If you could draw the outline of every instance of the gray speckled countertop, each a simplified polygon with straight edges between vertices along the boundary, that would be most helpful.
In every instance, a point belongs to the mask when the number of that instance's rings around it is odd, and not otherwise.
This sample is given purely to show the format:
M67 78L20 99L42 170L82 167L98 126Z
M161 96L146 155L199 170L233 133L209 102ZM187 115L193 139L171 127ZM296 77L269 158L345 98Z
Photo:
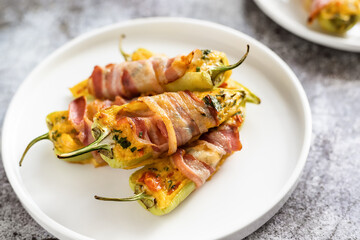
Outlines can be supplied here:
M93 29L124 20L143 17L165 16L189 17L212 21L232 27L253 37L266 45L288 63L300 80L307 94L310 103L313 119L313 139L308 159L299 184L290 198L276 215L246 239L360 239L360 66L360 54L339 51L320 46L306 41L286 31L265 16L251 0L229 0L225 1L195 0L172 1L160 0L86 1L0 0L0 52L2 56L0 67L0 120L1 126L10 100L21 83L34 67L53 51L74 37ZM28 214L21 205L10 185L1 163L0 168L0 239L55 239L48 232L40 227ZM235 234L227 239L237 239Z

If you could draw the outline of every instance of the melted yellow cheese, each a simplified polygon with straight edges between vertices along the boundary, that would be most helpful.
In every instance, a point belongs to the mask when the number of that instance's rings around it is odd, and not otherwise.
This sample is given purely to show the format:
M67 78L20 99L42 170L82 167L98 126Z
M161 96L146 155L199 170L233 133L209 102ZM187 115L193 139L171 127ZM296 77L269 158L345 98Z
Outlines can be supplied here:
M71 92L74 98L77 98L81 96L86 96L84 97L90 96L90 93L88 91L88 79L85 80L77 84L68 90L72 91Z
M78 149L83 147L82 143L76 138L77 132L68 120L68 111L59 111L48 115L47 119L47 123L49 127L49 135L51 140L54 144L54 147L60 152L70 152Z
M161 210L165 209L170 206L171 203L174 198L181 190L187 184L192 182L191 180L182 175L180 171L171 164L169 158L164 159L158 159L156 163L147 166L141 169L136 172L131 176L130 181L138 185L141 185L143 190L148 194L152 196L156 199L156 204L157 208ZM147 172L150 172L155 174L160 180L161 189L157 191L152 191L147 185L140 181L141 177Z
M49 134L50 140L54 143L55 152L60 153L64 153L71 152L81 148L85 146L78 140L77 135L78 135L77 131L73 128L72 124L68 120L68 111L57 111L59 112L54 112L48 115L46 120L49 130ZM91 157L85 160L79 160L79 162L72 162L77 163L85 164L90 163L97 167L105 165L105 162L99 162Z
M219 124L225 121L231 117L232 116L239 112L241 105L246 101L244 97L245 97L247 93L243 89L239 90L232 90L217 88L210 92L197 92L195 94L198 98L203 99L208 95L210 95L216 99L219 105L217 110L217 115L219 123Z
M195 50L194 51L194 56L192 61L190 65L189 66L188 71L191 72L197 71L196 68L200 68L200 71L208 71L210 67L220 66L224 65L228 65L228 60L225 54L225 53L217 51L211 50L201 50L197 49Z
M133 53L131 57L132 61L144 60L148 59L154 55L152 52L144 48L140 48L138 49Z
M145 162L146 158L150 158L153 152L152 146L147 142L141 139L141 136L137 136L135 126L125 118L123 121L117 119L117 114L121 111L133 113L143 113L149 110L148 109L145 104L134 102L131 104L111 107L102 111L95 116L95 125L98 124L107 128L112 132L110 137L114 142L114 146L113 150L114 158L106 159L111 167L129 169L154 162L150 159ZM116 159L121 159L121 161L117 161Z
M151 158L147 160L144 158L149 158L149 153L150 155L154 152L151 146L139 140L139 136L136 135L135 129L132 128L132 125L122 125L121 129L121 133L116 131L112 137L115 142L115 145L113 149L114 159L121 159L122 161L117 163L122 164L118 166L127 169L135 168L137 167L152 163L155 160ZM111 167L116 167L115 165Z

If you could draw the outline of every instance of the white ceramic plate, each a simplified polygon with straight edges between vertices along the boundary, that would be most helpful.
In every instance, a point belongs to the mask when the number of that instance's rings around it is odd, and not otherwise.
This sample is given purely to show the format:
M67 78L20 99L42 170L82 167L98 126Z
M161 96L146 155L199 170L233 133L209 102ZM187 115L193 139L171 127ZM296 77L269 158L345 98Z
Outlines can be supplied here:
M23 205L36 221L51 233L62 239L213 239L233 234L237 237L244 237L265 223L282 205L287 199L295 186L306 160L310 144L311 126L311 116L306 96L297 78L285 63L275 54L259 42L237 31L224 26L198 20L171 18L156 18L135 20L106 27L81 36L62 47L41 63L27 78L19 89L11 103L4 122L2 148L4 166L10 182ZM35 137L45 133L47 129L44 120L47 114L53 111L66 109L71 97L68 88L89 76L95 64L101 65L122 60L117 48L118 38L124 32L127 36L123 46L131 52L139 47L145 47L154 51L172 56L182 53L189 53L193 48L208 49L215 49L226 52L232 63L244 53L247 43L251 46L250 55L244 64L233 72L233 78L239 80L262 98L262 105L248 105L247 119L241 133L243 150L230 157L213 179L195 192L170 214L160 217L152 215L135 202L129 203L106 202L98 201L93 198L94 193L105 196L132 196L127 180L133 171L116 169L108 167L96 168L89 165L70 164L56 158L52 151L52 144L48 141L40 142L30 150L21 168L18 165L19 158L28 142Z
M354 52L360 52L360 24L355 25L352 29L342 36L332 35L323 31L317 24L316 21L311 26L307 25L307 20L308 14L305 10L303 4L303 0L254 0L261 10L279 25L298 36L318 44L336 49Z

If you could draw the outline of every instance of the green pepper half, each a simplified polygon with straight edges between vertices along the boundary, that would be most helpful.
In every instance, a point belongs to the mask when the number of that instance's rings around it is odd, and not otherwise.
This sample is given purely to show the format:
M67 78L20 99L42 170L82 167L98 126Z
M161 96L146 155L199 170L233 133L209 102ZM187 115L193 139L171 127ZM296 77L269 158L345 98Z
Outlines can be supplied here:
M54 151L56 155L64 153L64 150L71 151L81 147L83 145L76 138L76 131L71 125L68 121L68 111L57 111L47 115L46 120L47 126L49 130L48 132L32 140L27 146L19 162L19 166L21 166L26 154L33 145L38 142L42 140L50 140L54 145ZM66 161L73 162L84 162L92 157L92 153L88 153L80 156L75 156L71 158L66 159ZM67 139L72 141L67 141L67 145L65 147L62 141Z

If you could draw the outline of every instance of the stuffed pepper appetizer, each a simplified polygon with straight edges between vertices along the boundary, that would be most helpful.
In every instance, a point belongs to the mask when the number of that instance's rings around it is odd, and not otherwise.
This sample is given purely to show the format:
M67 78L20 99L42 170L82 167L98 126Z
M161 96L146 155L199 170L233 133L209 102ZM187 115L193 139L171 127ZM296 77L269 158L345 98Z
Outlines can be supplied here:
M127 61L117 64L109 64L104 67L96 66L88 79L74 86L71 90L75 98L84 95L93 97L99 99L114 99L117 95L130 100L141 95L158 94L171 91L179 91L183 90L196 91L207 91L218 86L230 77L231 73L231 69L238 67L247 57L249 50L249 46L247 46L247 51L243 57L235 64L229 65L226 55L222 52L211 50L201 50L197 49L186 55L180 55L173 58L169 58L162 55L155 55L144 49L140 49L133 54L132 61Z
M325 30L329 32L334 33L340 34L344 33L353 27L360 19L360 0L305 0L306 7L309 9L310 14L308 18L308 23L311 24L315 20L317 20L320 26Z
M227 121L219 127L211 130L203 135L197 140L177 150L173 155L159 160L152 164L146 166L132 174L129 180L130 187L134 191L135 195L127 198L112 198L95 196L95 199L109 201L137 201L146 209L155 215L163 215L172 211L195 190L203 185L218 170L221 165L232 152L241 150L242 146L239 139L239 133L238 129L243 121L242 114L240 114ZM241 109L241 113L245 111Z
M91 102L87 102L86 98L83 96L72 101L69 105L68 111L59 111L51 113L46 117L47 126L49 131L46 133L32 140L26 148L20 160L19 165L21 166L26 154L34 144L42 140L50 140L53 144L55 153L58 154L69 152L82 148L94 141L91 131L92 120L95 114L102 109L115 105L121 105L127 102L127 101L117 96L114 101L106 100L107 101L96 100ZM66 160L76 163L91 163L96 167L101 166L106 164L95 150L94 152L71 158Z
M211 128L216 127L226 121L239 112L242 105L248 101L258 101L257 97L245 89L236 90L224 89L217 89L207 92L191 92L187 91L169 92L149 97L140 97L136 100L121 106L115 106L102 110L95 115L92 127L92 132L96 140L91 144L81 149L68 153L58 155L59 158L70 158L84 154L95 150L99 151L100 155L111 167L129 169L145 165L151 163L157 158L175 153L178 147L197 139L201 134L206 132Z
M112 105L122 105L128 101L119 96L110 96L113 101L102 99L104 100L95 99L89 95L87 84L87 80L70 89L73 95L78 98L70 103L68 111L55 112L48 115L46 120L49 130L49 132L36 138L29 143L24 152L19 163L20 167L28 150L37 142L41 140L47 139L52 141L54 145L55 154L60 154L74 151L83 147L94 141L91 131L92 119L97 112ZM177 91L185 89L207 89L206 84L204 86L203 78L199 77L199 69L197 66L195 72L187 72L185 77L166 85L166 91ZM93 151L84 155L64 159L70 162L79 163L92 163L95 167L107 164L102 159L97 151ZM134 63L144 61L159 56L145 49L141 48L134 52L131 57L123 51L120 44L120 51L127 61ZM211 64L216 65L217 57L221 64L228 63L225 54L215 51L206 50L204 54L208 57L202 57L203 64L202 68L209 67ZM218 69L212 69L212 76L219 75L215 78L219 80L218 84L225 84L223 80L233 85L234 81L228 78L230 76L229 66L225 66L225 70L221 65ZM236 67L244 61L249 51L249 45L247 52L239 62L230 68ZM200 72L203 77L211 71L206 72ZM198 85L203 87L197 87Z

